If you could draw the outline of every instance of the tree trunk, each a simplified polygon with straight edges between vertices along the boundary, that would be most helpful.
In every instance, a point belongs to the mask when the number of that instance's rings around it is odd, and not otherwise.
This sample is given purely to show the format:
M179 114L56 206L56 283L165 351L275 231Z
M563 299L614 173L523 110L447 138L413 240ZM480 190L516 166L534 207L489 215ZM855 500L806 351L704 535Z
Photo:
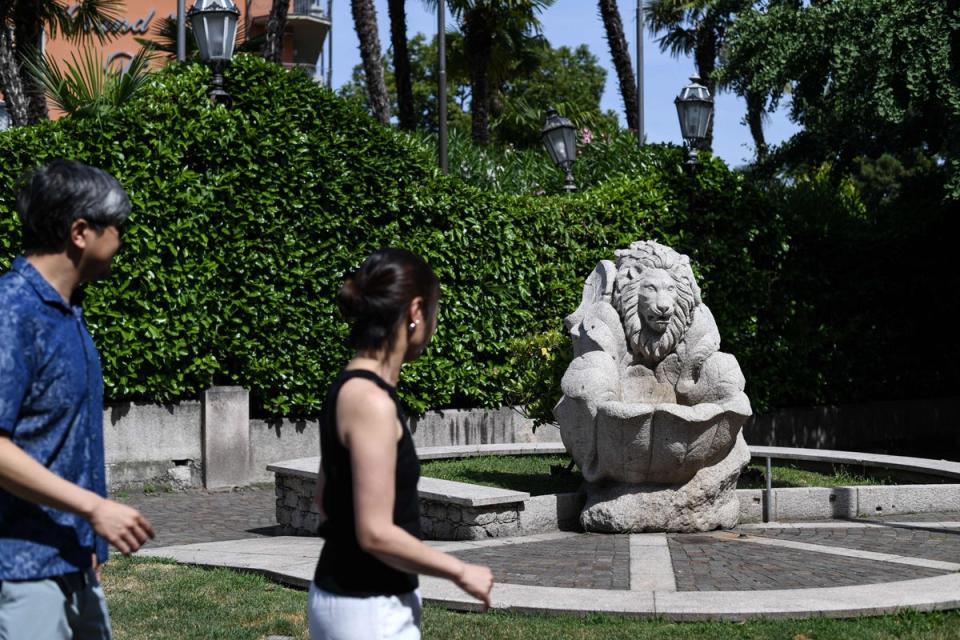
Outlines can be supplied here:
M620 92L623 99L628 128L636 130L640 127L637 119L638 105L638 99L634 74L620 14L615 0L599 0L598 3L614 65L617 72L620 88Z
M6 107L13 126L26 126L29 122L29 113L27 101L21 82L20 66L17 62L10 31L0 18L0 84L4 92Z
M702 82L708 89L712 97L716 100L717 94L717 83L713 77L718 51L716 33L711 29L702 27L698 31L694 55L697 72ZM712 151L713 133L715 121L715 107L714 114L710 121L705 139L698 145L698 149L705 151Z
M14 42L18 58L22 58L29 49L41 50L42 42L43 26L37 0L20 0L14 4ZM42 85L20 65L20 79L27 106L29 125L48 119L47 105L45 91Z
M389 100L385 84L376 18L376 13L372 0L351 0L351 5L353 17L360 44L361 55L371 108L375 117L383 124L389 124L390 114Z
M416 117L414 110L410 62L406 35L405 0L388 0L388 10L391 27L391 41L393 52L394 73L397 95L399 128L412 131L416 126Z
M764 97L762 93L748 90L745 95L747 106L747 110L746 117L748 126L755 145L756 160L761 161L766 158L768 150L763 131Z
M471 128L472 138L475 143L483 145L487 144L490 138L489 123L489 104L490 100L489 67L493 41L493 32L495 17L492 13L476 8L464 17L462 28L471 84Z
M271 10L267 20L264 43L262 49L262 55L264 59L278 64L282 61L283 40L289 7L289 0L272 0Z

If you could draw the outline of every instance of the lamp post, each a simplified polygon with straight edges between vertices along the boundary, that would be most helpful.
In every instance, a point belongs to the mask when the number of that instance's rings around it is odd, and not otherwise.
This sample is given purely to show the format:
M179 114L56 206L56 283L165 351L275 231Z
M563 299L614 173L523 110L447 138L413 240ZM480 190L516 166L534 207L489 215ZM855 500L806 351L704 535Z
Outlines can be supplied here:
M700 84L700 78L695 75L690 77L690 84L684 87L675 101L682 135L688 146L688 158L687 163L691 168L697 164L697 146L699 142L705 139L713 113L714 100L706 86Z
M208 95L213 103L230 106L232 99L224 88L224 69L233 56L239 11L232 0L197 0L187 14L187 18L191 21L192 30L198 45L200 58L211 66L213 75Z
M576 126L567 118L560 116L554 108L547 109L545 124L541 132L541 139L554 164L564 171L565 177L563 189L569 193L576 190L572 171L572 167L576 159Z

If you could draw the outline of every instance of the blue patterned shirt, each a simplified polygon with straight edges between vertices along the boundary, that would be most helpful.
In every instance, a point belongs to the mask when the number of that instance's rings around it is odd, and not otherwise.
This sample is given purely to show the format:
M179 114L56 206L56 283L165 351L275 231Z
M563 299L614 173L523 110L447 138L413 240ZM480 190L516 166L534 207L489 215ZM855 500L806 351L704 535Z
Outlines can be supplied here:
M10 271L0 276L0 430L29 455L62 478L106 497L103 433L103 380L97 351L84 324L79 306L70 306L25 258L17 257ZM100 563L107 559L107 544L81 516L26 502L0 488L0 580L33 580L89 568L94 550Z

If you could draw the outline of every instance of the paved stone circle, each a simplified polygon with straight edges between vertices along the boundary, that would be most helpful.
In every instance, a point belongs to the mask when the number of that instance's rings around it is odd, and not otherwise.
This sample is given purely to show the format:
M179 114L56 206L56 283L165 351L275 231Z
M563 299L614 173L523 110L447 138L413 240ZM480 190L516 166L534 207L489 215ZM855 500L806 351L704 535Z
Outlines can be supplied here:
M821 551L753 543L737 537L737 532L666 535L677 591L713 591L811 588L885 583L944 575L952 570L938 566L917 566L925 561L960 562L960 512L879 518L862 521L824 522L794 527L744 527L740 532L748 537L777 544L804 543L821 547ZM630 536L586 533L553 540L524 541L521 537L515 543L460 549L453 553L465 560L491 565L498 583L588 589L629 590L631 571L644 571L643 556L633 556L640 566L631 567ZM281 534L275 518L276 501L274 487L260 486L234 491L118 495L119 500L141 510L152 522L158 535L147 547L158 547L246 539ZM891 554L907 559L898 563L855 556L861 552Z

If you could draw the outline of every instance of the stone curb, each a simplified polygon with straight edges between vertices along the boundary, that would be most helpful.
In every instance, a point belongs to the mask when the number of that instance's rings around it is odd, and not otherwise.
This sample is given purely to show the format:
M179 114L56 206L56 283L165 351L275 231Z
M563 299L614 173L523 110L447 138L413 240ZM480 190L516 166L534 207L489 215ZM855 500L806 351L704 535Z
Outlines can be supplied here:
M960 607L960 572L937 577L869 585L781 590L731 591L603 590L497 584L493 592L493 609L583 615L599 612L676 621L717 620L738 621L761 618L849 617L888 614L903 610L930 611ZM301 588L308 587L323 541L317 538L278 537L164 547L142 551L141 556L172 559L183 564L224 567L256 572L282 583ZM426 602L457 610L478 611L479 605L448 581L421 576L421 591Z

